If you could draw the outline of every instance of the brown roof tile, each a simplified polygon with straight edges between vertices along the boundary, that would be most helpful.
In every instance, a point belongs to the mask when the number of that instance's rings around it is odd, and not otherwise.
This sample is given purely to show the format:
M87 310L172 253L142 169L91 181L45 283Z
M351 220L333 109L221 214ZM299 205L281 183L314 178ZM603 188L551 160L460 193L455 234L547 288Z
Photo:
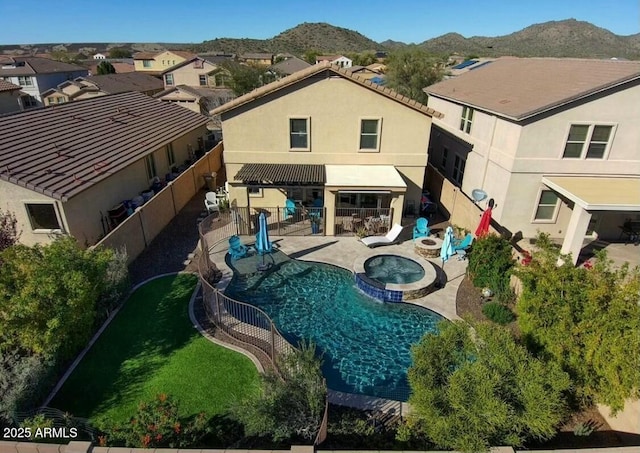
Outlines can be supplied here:
M581 59L535 58L516 58L510 57L500 59L454 78L443 81L425 88L425 93L496 113L511 118L520 120L633 80L640 79L640 61L593 60Z
M158 53L146 52L137 52L132 55L133 60L153 60L157 54Z
M326 180L325 165L296 164L244 164L235 176L233 180L249 184L282 185L321 184L325 184Z
M98 86L103 91L110 94L114 94L129 91L139 91L139 92L160 90L164 88L164 83L159 79L151 75L139 72L130 72L119 74L109 74L86 77L82 78Z
M21 87L10 82L0 79L0 92L20 90L22 88Z
M411 99L405 97L394 91L351 73L348 69L341 68L328 62L322 62L309 67L277 81L254 90L227 103L210 112L213 115L220 114L226 112L277 91L290 86L324 71L328 71L354 82L360 85L427 115L439 118L443 116L441 113L418 102L410 103Z
M87 69L81 66L40 57L12 57L8 60L4 61L0 67L0 76L14 76L40 74L46 74L64 72L88 71ZM16 67L10 67L4 68L2 67L12 64L11 59Z
M209 119L182 107L162 102L137 92L127 92L31 110L0 117L0 179L5 180L52 197L65 201L188 132L207 123Z

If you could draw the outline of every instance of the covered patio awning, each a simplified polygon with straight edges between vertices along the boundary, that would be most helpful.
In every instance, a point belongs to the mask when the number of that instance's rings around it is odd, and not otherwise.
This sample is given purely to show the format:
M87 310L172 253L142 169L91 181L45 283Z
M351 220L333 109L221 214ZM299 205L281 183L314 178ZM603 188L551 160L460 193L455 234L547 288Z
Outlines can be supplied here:
M583 176L579 177L565 176L547 176L542 178L542 183L575 203L586 211L640 211L640 178Z
M244 164L233 179L246 185L271 186L299 186L303 185L307 186L316 185L322 186L326 183L325 165L293 164Z
M377 190L391 190L405 192L407 186L403 179L394 166L390 165L326 165L326 186L340 188L347 190L376 191Z

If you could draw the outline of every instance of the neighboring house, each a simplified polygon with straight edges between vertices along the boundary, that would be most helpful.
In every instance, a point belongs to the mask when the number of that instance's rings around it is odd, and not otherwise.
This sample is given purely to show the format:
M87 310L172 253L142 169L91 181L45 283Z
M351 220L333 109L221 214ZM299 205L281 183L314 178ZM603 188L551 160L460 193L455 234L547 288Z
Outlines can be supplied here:
M269 66L273 64L274 55L270 53L248 53L242 55L239 57L240 61L250 64L266 66Z
M348 58L341 55L321 55L316 57L316 64L327 62L338 66L342 68L350 68L352 65L352 60Z
M365 67L368 69L379 73L384 74L386 70L386 65L383 63L377 62L379 63L373 63Z
M20 102L20 93L21 87L9 82L4 80L0 80L0 114L18 111L22 109Z
M564 240L562 252L571 252L576 262L586 236L618 241L625 219L640 220L640 66L640 61L626 61L536 58L502 58L480 68L426 88L429 107L444 113L444 118L434 118L429 151L429 163L470 197L473 189L482 189L497 203L492 216L500 225L515 234L531 238L541 231Z
M117 74L132 72L135 72L134 61L131 57L130 59L106 59L113 66ZM100 62L92 61L85 64L89 71L89 75L98 75L98 72L97 68Z
M88 75L87 69L76 65L38 57L0 57L0 78L19 86L22 88L20 103L24 109L43 106L41 94L65 81Z
M286 198L308 202L320 196L326 209L326 234L336 234L336 209L366 208L393 209L393 222L399 223L405 206L418 206L427 159L427 152L432 116L441 116L438 112L394 92L353 76L349 71L327 63L321 63L248 93L212 111L214 115L221 114L224 139L224 159L230 187L230 202L237 207L251 206L255 208L285 206Z
M203 87L207 88L222 87L228 86L230 78L230 73L225 69L210 61L206 58L198 57L193 57L164 71L162 74L165 89L175 86L184 85L195 87Z
M165 102L174 103L198 113L208 116L210 111L234 99L235 96L232 90L223 88L214 89L203 87L194 87L183 85L178 85L167 89L158 93L154 97Z
M7 115L0 118L0 197L2 209L15 213L21 233L20 241L28 245L49 242L56 233L63 232L74 236L82 246L95 244L107 231L103 220L109 210L123 201L132 199L150 187L150 180L157 176L161 178L173 168L191 160L199 145L206 139L208 118L135 92L128 92L59 105L54 108L47 108Z
M160 75L161 73L169 68L195 57L195 54L186 51L170 50L166 50L158 53L140 52L133 54L135 71L147 73L153 75Z
M285 59L271 66L270 69L275 75L282 76L287 76L299 71L307 68L311 65L307 62L301 59L294 56L290 56Z
M456 77L469 71L477 69L486 65L490 63L496 59L494 58L477 58L463 61L453 66L447 70L447 74L445 75L445 79L449 78Z
M104 54L98 53L94 55L93 54L93 59L96 60L105 60L107 58Z
M42 94L44 105L60 104L74 100L78 100L110 94L115 94L130 91L137 91L149 96L151 96L163 90L163 82L157 78L147 74L141 73L131 72L120 74L109 74L85 77L79 77L72 81L66 81L54 88Z
M378 71L367 68L369 67L355 65L348 68L352 73L357 76L365 79L370 80L376 77L380 78L382 75L382 73Z

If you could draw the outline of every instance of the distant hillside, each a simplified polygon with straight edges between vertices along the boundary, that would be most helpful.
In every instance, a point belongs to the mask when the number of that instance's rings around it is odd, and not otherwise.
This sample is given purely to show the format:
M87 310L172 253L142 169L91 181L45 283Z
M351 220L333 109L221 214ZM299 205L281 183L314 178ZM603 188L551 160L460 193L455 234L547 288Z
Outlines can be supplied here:
M586 22L569 19L533 25L509 35L494 37L476 37L467 38L457 33L450 33L425 41L418 45L433 53L446 54L457 53L464 56L472 55L493 57L509 55L516 56L545 56L550 57L617 58L640 59L640 33L629 36L620 36ZM264 40L254 39L219 38L196 44L142 43L98 43L7 45L0 46L0 54L39 54L59 50L65 50L71 53L83 51L88 55L98 52L106 52L113 47L122 47L136 51L159 51L165 49L181 49L203 52L217 51L240 54L250 52L290 53L301 55L308 50L315 50L325 53L343 53L384 50L391 51L407 47L405 43L389 40L378 43L355 31L322 23L304 23L270 38Z
M629 36L619 36L605 29L597 27L590 23L571 19L560 21L553 21L530 26L522 30L505 36L495 37L477 37L465 38L460 35L452 33L428 40L421 44L426 50L436 53L457 53L463 55L496 56L551 57L606 58L614 57L632 59L640 59L640 34Z

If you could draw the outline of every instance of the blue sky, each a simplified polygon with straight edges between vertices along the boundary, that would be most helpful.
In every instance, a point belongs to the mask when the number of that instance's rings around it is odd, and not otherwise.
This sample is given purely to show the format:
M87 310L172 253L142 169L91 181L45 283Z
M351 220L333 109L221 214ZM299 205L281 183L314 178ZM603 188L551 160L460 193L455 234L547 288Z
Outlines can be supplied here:
M196 42L221 37L266 39L303 22L324 22L355 30L378 42L388 39L416 43L450 32L457 32L465 36L497 36L511 33L535 23L572 18L587 21L621 35L640 33L640 0L340 0L264 0L260 1L168 0L110 0L99 2L72 0L0 0L0 44L60 42Z

